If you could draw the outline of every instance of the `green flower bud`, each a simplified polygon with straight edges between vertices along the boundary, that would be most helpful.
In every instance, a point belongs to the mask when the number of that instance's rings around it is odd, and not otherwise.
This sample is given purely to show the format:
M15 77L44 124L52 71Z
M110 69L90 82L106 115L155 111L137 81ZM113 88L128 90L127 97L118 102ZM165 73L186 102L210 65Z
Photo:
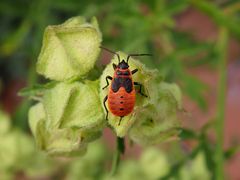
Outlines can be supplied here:
M0 139L1 143L0 150L0 157L1 161L0 166L0 173L1 175L1 171L11 167L14 163L16 159L16 155L13 147L14 147L15 142L14 136L9 135L10 127L10 120L8 116L8 115L1 111L0 112ZM7 156L10 155L9 157Z
M170 167L168 163L167 156L157 148L149 148L145 150L144 150L142 155L141 156L140 160L140 164L142 171L148 178L146 179L158 179L163 177L169 173Z
M101 34L98 27L97 21L94 17L91 22L92 23L87 23L83 17L76 17L70 19L64 23L60 25L56 25L48 26L45 31L43 39L43 43L40 55L39 56L37 64L37 72L48 78L52 80L62 81L68 79L81 77L86 75L93 67L100 51L99 47L102 39Z
M181 94L180 90L176 84L169 84L164 82L152 81L151 85L149 85L149 92L151 99L150 103L140 112L136 116L137 120L130 132L130 138L136 143L144 145L155 144L171 139L176 138L179 132L180 123L177 114L178 111L181 106Z
M16 130L12 130L7 133L3 135L0 135L0 140L1 144L0 149L0 161L1 159L0 168L0 179L6 179L4 178L15 179L12 177L15 171L20 170L24 170L27 164L26 163L30 158L31 156L31 159L33 154L34 148L33 143L30 138L24 134L20 131Z
M80 130L76 130L72 128L58 129L57 128L53 129L52 128L47 126L46 123L49 119L46 118L46 115L42 104L40 103L30 108L29 117L30 126L36 140L36 142L39 148L45 151L50 155L55 156L61 155L64 156L81 155L85 153L86 149L86 144L83 143L81 135L82 135ZM41 114L40 116L44 116L44 119L39 118L38 113L42 113Z
M137 118L137 112L141 112L145 105L146 106L149 102L149 98L144 97L137 93L137 90L136 92L136 103L133 112L129 115L124 117L122 120L120 126L119 124L118 126L120 117L115 116L109 112L108 119L109 124L113 127L118 137L124 137L127 133ZM155 76L157 72L158 71L146 69L145 65L136 60L132 58L130 58L129 62L129 66L130 70L138 69L137 73L133 75L133 81L138 82L139 82L143 85L145 93L148 94L148 85L150 82ZM106 76L113 76L114 72L113 66L112 65L113 63L118 64L118 60L117 56L114 56L110 63L107 65L100 79L100 84L101 86L100 95L102 102L104 98L108 93L108 88L107 88L103 90L102 89L106 84L106 79L105 81ZM121 52L118 52L122 61L122 59L127 59L127 55ZM102 106L104 108L103 103Z
M139 162L135 161L137 160L125 160L120 163L120 166L117 172L114 176L109 176L109 174L105 175L105 178L102 179L106 180L135 180L139 179L141 180L145 179L149 179L142 170L139 165Z
M199 179L209 180L213 178L211 178L211 174L208 170L204 154L203 152L199 152L195 158L187 164L183 166L180 170L179 174L179 178L182 180L186 180Z
M136 160L137 159L130 159L123 161L119 164L119 168L117 172L114 176L109 176L109 174L105 175L103 179L110 180L120 180L125 179L123 180L142 179L153 180L160 179L167 175L169 173L170 169L170 165L168 162L168 158L166 154L158 149L153 147L145 149L144 149L141 155L140 159Z
M15 172L23 171L26 176L31 177L35 180L35 177L49 174L53 169L51 162L41 153L34 148L34 143L32 138L21 131L17 129L11 128L10 120L6 114L0 111L0 139L1 143L0 150L0 161L1 159L0 167L0 179L14 179Z
M86 81L83 83L79 82L69 83L59 83L54 87L45 91L42 103L39 103L31 108L29 112L29 121L31 129L34 135L39 148L46 151L49 155L78 155L83 153L86 149L87 143L96 139L101 135L101 131L105 123L103 116L103 112L100 103L98 92L99 86L99 82Z
M85 156L78 158L70 165L69 170L67 174L66 179L76 180L83 179L87 179L91 180L92 179L96 179L96 177L98 177L97 179L102 179L101 176L101 175L105 170L104 163L107 157L106 155L107 155L105 147L103 143L99 141L97 141L90 144L89 145L88 150Z
M0 173L1 175L1 171L10 170L21 169L21 168L26 160L30 157L28 156L33 153L34 149L33 144L30 137L24 134L20 131L16 129L12 129L10 124L10 120L8 116L4 113L0 111L0 140L1 144L0 149L0 157L1 161L0 166Z
M59 83L58 85L46 92L43 98L43 102L44 108L48 117L51 120L47 122L47 126L54 128L69 128L67 127L74 128L89 129L93 130L96 127L104 125L103 115L103 111L100 104L98 87L99 89L99 81L86 81L83 83L78 82L70 83Z

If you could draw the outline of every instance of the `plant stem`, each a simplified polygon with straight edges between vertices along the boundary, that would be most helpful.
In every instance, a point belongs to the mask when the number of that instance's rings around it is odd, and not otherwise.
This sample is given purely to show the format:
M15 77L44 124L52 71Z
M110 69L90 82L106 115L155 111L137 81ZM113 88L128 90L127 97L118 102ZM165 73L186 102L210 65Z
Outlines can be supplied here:
M125 148L124 142L124 138L121 138L117 137L116 140L116 149L113 159L111 171L111 175L113 176L117 171L119 165L120 159L120 155L123 154L124 154Z
M228 37L228 33L227 29L222 27L220 30L219 34L219 38L217 44L217 52L219 55L219 69L220 77L218 85L218 89L217 110L217 120L215 126L217 142L216 146L215 163L216 167L215 171L216 179L220 180L224 179L224 153L223 149L224 137L224 128L225 108L226 87L226 66L227 56L226 58L227 53Z

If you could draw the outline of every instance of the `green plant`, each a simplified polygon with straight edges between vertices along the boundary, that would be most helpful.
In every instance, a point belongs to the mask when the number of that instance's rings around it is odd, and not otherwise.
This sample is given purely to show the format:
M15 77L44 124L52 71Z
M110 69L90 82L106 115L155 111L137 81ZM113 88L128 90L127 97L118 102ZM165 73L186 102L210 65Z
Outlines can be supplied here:
M118 139L117 155L112 173L114 174L118 163L119 155L118 151L124 152L124 141L119 139L129 134L129 138L134 142L145 145L154 144L176 137L179 132L180 124L177 115L177 111L181 109L181 93L177 85L164 82L157 70L150 70L141 63L133 59L130 60L129 65L133 69L137 68L140 72L133 78L142 83L146 88L149 98L137 96L137 100L135 108L132 114L125 117L120 126L117 117L110 114L108 123L106 122L101 101L106 95L107 91L99 91L105 85L105 76L108 74L113 74L112 63L118 62L115 56L111 62L105 69L99 80L91 81L89 72L93 68L99 52L99 48L101 40L101 34L96 19L92 19L92 23L87 23L83 17L76 17L71 19L60 25L47 27L45 31L42 49L37 64L37 72L52 80L48 84L26 89L21 91L20 95L29 95L39 102L30 108L29 115L29 119L30 127L35 138L39 148L54 156L78 156L85 153L88 144L101 136L101 132L105 125L110 125L114 130ZM126 54L119 52L120 57L126 59Z
M49 90L48 96L55 86L60 84L55 81L42 85L46 80L36 75L35 67L37 58L41 45L42 34L46 26L50 24L58 24L71 17L80 14L88 18L94 16L100 21L100 25L104 40L103 45L113 49L117 49L127 53L144 52L152 53L153 56L150 61L148 58L140 60L149 68L157 68L166 82L178 82L184 95L188 96L199 105L204 112L208 110L208 105L204 95L208 89L207 85L191 74L189 73L189 69L201 68L209 67L212 71L216 71L216 67L221 66L218 70L222 77L219 87L218 113L211 121L202 128L197 130L187 129L181 129L180 137L181 141L173 145L168 149L168 153L175 158L171 160L170 170L166 178L178 177L180 169L196 157L197 152L201 151L204 155L211 179L223 179L223 168L227 160L239 151L239 144L224 150L223 145L224 104L226 83L225 82L226 60L227 46L230 38L239 41L239 2L234 0L220 1L175 0L169 1L164 0L142 1L135 1L125 0L120 3L117 1L98 0L89 1L61 0L57 1L37 0L33 1L27 0L23 1L15 0L14 1L2 0L0 3L0 17L1 21L0 36L0 48L1 88L4 90L11 80L24 81L30 89L25 92L37 101L43 101L42 96ZM179 30L177 20L179 15L185 13L189 8L203 14L215 24L217 30L221 31L216 39L195 39L194 35L190 32L183 32ZM33 104L26 98L11 115L12 124L13 128L18 128L25 133L28 132L27 118L28 110ZM93 69L88 73L87 77L93 81L98 79L104 68L97 62ZM196 144L188 151L183 150L181 142L192 141ZM208 137L208 131L217 135L217 140L215 141ZM41 110L41 104L38 104L35 110ZM143 127L146 136L149 129ZM73 88L73 94L80 93ZM76 75L76 72L73 71L69 76ZM74 87L78 87L80 83L75 83ZM75 133L70 133L72 138ZM195 116L191 121L195 122ZM120 147L119 153L123 152ZM138 171L133 170L130 174ZM96 138L99 134L96 131ZM11 98L7 102L12 102ZM136 165L132 163L131 167ZM41 85L36 84L38 81Z

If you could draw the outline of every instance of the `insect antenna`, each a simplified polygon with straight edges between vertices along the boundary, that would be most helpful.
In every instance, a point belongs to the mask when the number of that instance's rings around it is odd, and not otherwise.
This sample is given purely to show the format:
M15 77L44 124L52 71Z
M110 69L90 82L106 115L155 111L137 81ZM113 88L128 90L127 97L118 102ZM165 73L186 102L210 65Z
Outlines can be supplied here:
M127 64L128 62L130 57L135 56L152 56L152 54L129 54L127 58Z
M100 48L105 50L113 54L117 55L118 59L119 64L120 62L120 58L119 54L113 51L106 48L102 46L100 46Z

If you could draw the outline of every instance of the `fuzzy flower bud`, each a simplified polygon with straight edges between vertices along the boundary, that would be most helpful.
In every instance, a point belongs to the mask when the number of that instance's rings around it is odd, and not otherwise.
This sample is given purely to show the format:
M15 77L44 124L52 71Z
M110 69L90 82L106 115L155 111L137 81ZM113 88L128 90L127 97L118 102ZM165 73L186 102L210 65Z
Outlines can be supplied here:
M100 51L99 47L102 39L101 34L99 30L97 20L93 17L90 24L86 22L85 18L81 17L76 17L68 20L64 23L60 25L56 25L48 26L45 31L43 39L43 43L40 55L39 54L37 65L37 72L42 75L52 80L62 81L68 79L81 77L86 75L93 67L97 59L98 55Z
M155 144L165 140L171 137L175 137L178 133L178 128L180 125L177 116L177 111L181 106L181 92L176 84L170 84L163 82L161 77L159 75L157 70L151 70L146 67L142 63L131 58L129 61L130 70L138 69L137 73L133 75L133 81L141 83L144 87L144 91L148 96L147 98L138 93L139 89L136 86L136 103L133 112L129 115L124 117L121 122L121 125L119 125L119 121L120 117L112 115L110 111L108 117L109 124L113 127L118 137L124 137L130 131L130 138L134 141L140 144ZM106 82L105 77L109 75L112 76L114 72L112 65L112 63L118 64L118 60L115 55L110 64L106 68L103 73L101 77L101 88L105 86ZM108 90L103 90L100 95L101 99L104 99L108 92ZM121 60L126 59L127 55L123 53L119 52Z
M149 87L150 97L151 95L151 100L147 106L143 110L137 114L136 118L138 119L134 125L130 132L130 138L135 142L139 144L146 145L157 144L163 141L169 140L177 137L179 133L180 122L178 118L177 113L181 107L181 93L179 87L175 84L169 84L169 83L153 81Z
M49 154L52 155L76 155L84 153L87 147L87 143L98 138L101 134L101 130L105 123L103 116L103 112L100 104L99 95L98 97L99 82L86 81L83 83L78 82L70 83L59 83L54 87L46 91L43 98L43 101L32 107L29 112L29 121L31 129L35 137L38 146Z

